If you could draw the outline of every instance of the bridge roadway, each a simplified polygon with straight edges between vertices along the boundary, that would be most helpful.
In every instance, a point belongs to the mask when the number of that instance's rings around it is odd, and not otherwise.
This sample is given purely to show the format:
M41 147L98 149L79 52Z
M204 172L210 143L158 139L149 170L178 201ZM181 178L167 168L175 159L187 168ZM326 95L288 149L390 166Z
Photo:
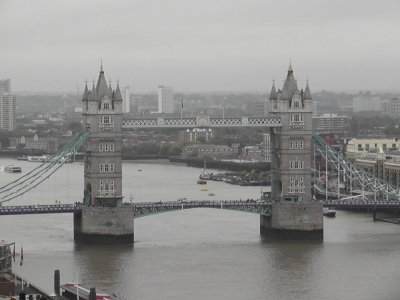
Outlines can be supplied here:
M134 207L135 218L171 211L188 209L193 208L212 208L234 210L255 213L263 215L269 215L271 211L271 203L264 201L260 202L248 200L232 200L220 201L199 200L195 201L190 201L180 202L176 201L156 202L139 202L130 204L126 203L125 205ZM73 204L32 205L10 206L0 206L0 215L13 215L36 214L74 213L81 211L82 207L81 203ZM392 209L400 209L400 202L381 200L374 201L372 200L352 199L346 200L334 200L322 201L325 207L347 210Z
M270 214L270 203L267 202L245 201L236 200L222 201L198 200L196 201L185 201L181 202L177 201L160 202L139 202L130 204L126 203L123 205L134 207L134 214L135 218L170 211L204 207L208 208L229 209L255 213L260 214ZM63 204L41 205L2 206L0 208L0 215L12 215L35 214L73 213L81 211L82 207L81 203L77 203L73 204Z

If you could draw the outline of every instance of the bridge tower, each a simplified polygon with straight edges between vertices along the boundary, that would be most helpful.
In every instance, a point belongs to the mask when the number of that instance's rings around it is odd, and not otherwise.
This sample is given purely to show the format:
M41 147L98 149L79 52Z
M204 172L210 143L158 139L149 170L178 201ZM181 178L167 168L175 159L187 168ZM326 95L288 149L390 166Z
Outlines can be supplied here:
M115 242L132 243L134 239L133 208L123 205L122 184L121 148L122 136L122 104L123 100L119 85L113 90L110 83L108 87L104 74L102 65L96 86L94 82L91 91L86 84L82 100L83 104L83 118L86 131L91 134L85 145L84 180L84 195L82 212L74 214L74 239L89 242L103 242L108 243Z
M271 116L280 116L282 127L270 129L271 143L271 168L272 172L271 179L272 212L270 217L260 216L260 231L262 236L283 239L323 239L323 220L322 203L313 201L311 190L311 160L313 147L312 142L312 120L313 104L308 82L304 90L299 90L293 74L293 66L289 65L287 76L282 88L277 91L273 82L269 100Z

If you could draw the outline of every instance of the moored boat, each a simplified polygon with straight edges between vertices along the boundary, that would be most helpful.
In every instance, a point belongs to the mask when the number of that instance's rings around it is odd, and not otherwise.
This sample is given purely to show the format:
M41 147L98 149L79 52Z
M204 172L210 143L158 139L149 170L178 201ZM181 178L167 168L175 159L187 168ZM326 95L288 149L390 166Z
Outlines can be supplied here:
M333 208L324 207L323 210L323 215L329 217L335 217L336 215L336 210Z
M21 173L22 170L21 167L16 166L12 165L8 165L10 166L6 166L4 169L5 172L12 173Z
M30 162L46 162L48 158L48 156L47 155L43 155L41 156L28 156L28 159L26 159Z

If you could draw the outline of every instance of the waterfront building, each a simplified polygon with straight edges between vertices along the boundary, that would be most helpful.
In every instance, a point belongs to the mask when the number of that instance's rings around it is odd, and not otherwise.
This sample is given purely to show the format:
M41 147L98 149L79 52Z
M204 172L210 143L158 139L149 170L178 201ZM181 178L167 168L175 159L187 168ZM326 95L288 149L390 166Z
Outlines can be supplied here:
M174 111L173 89L174 88L161 85L158 88L158 113L173 113Z
M377 151L373 150L366 153L361 157L355 160L355 164L376 177L389 183L395 186L400 187L400 151L396 150L392 150L384 151L381 149Z
M223 145L203 144L198 144L194 145L189 145L184 148L182 152L182 156L186 158L191 157L197 157L203 159L231 159L236 157L237 153L234 149L228 146Z
M338 116L337 114L327 113L319 116L313 117L313 132L320 134L336 134L343 135L347 133L349 128L349 117L345 116Z
M256 145L257 146L245 146L242 150L242 156L244 160L255 161L263 161L263 155L261 147Z
M188 129L179 131L177 141L182 144L192 143L193 142L200 141L205 142L207 143L211 141L213 137L213 131L211 128L205 129L207 128L196 128L192 129Z
M37 152L52 154L58 152L58 138L40 137L36 134L32 137L28 137L22 136L19 138L9 138L9 147L13 149L20 149L28 153L30 152L39 153Z
M365 154L371 150L377 150L375 151L383 150L381 151L394 150L399 149L400 145L400 141L396 139L392 138L385 138L377 139L379 138L371 139L363 139L353 138L348 140L345 148L345 153L347 157L351 159L355 159L363 157Z

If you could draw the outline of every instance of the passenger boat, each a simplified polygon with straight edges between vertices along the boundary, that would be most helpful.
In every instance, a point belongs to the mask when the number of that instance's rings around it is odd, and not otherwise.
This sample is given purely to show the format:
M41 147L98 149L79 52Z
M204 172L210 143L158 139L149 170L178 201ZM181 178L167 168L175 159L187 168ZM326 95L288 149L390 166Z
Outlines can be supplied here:
M336 215L336 210L334 208L330 208L324 207L323 210L323 215L329 217L335 217Z
M16 166L12 165L8 165L10 166L6 166L4 169L5 172L12 173L21 173L22 169L21 171L21 167Z
M40 156L28 156L28 161L31 162L46 162L48 158L48 156L47 155L44 155Z

